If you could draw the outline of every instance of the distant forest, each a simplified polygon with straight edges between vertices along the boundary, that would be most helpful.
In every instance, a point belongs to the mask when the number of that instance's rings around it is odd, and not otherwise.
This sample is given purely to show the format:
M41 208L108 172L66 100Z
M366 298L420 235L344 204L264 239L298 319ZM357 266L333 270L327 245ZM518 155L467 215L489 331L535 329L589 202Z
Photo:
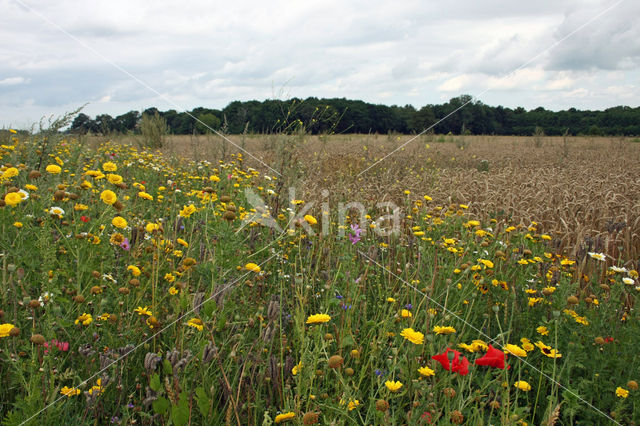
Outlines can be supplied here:
M82 113L75 118L69 130L74 133L97 133L101 134L137 132L144 114L161 117L171 134L203 134L209 131L208 127L230 134L249 133L290 133L302 130L313 134L334 133L386 134L391 132L407 134L419 133L446 117L443 121L433 126L433 132L439 134L531 135L542 132L547 135L607 135L640 136L640 107L619 106L600 111L583 111L573 108L556 112L539 107L528 111L521 107L513 109L500 106L493 107L474 100L468 95L462 95L442 104L430 104L417 109L411 105L399 106L388 106L341 98L321 99L313 97L301 99L231 102L222 110L200 107L188 112L162 111L152 108L142 111L130 111L115 118L105 113L92 118Z

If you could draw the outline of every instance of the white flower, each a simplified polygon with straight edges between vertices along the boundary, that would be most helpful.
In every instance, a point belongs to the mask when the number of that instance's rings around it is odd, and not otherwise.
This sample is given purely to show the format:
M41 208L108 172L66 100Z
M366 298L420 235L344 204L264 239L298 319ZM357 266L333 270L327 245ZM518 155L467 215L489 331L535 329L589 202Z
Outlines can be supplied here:
M61 208L56 206L49 208L49 214L54 215L61 216L65 214L65 211Z
M633 285L635 281L631 278L627 277L623 277L625 278L622 278L623 283L629 285Z
M628 272L626 268L623 267L611 266L609 269L614 272L619 273L624 273Z
M588 253L590 257L600 261L605 261L606 259L606 255L602 253L590 252L588 252Z
M29 193L26 191L22 189L21 188L18 192L21 196L23 200L23 201L29 199Z

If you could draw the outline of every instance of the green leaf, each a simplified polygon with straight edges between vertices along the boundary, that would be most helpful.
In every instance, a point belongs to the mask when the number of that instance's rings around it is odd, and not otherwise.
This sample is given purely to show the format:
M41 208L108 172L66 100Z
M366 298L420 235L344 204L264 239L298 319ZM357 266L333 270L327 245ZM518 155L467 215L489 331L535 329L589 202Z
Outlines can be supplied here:
M210 409L210 399L203 387L198 387L195 391L197 405L201 414L205 417L207 417L209 413Z
M173 368L169 360L165 359L163 361L163 370L164 374L168 375L172 375L173 373Z
M162 397L158 397L154 402L153 400L152 406L154 410L155 413L159 414L163 414L167 412L170 406L169 402L166 398Z
M152 390L156 392L160 391L161 387L161 382L158 374L153 374L150 379L150 381L149 385Z
M209 319L211 318L215 308L216 308L216 304L214 300L209 300L203 304L202 307L202 313L204 314L205 318Z
M178 426L182 426L186 424L189 419L189 410L187 398L185 392L182 392L180 395L178 404L172 407L171 416L172 421Z

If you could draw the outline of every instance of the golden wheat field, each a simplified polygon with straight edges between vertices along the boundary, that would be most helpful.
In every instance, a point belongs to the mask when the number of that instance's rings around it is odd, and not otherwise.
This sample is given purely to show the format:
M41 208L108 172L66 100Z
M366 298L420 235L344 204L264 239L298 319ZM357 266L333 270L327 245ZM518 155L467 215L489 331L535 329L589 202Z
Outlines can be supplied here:
M540 231L556 234L557 249L581 258L588 251L605 251L614 257L637 259L640 253L640 143L631 138L591 137L545 137L426 135L417 137L404 135L343 135L321 136L299 135L230 135L227 142L217 135L183 136L168 136L163 150L181 157L218 161L244 149L247 162L259 170L271 167L283 175L281 187L294 186L303 199L320 201L323 189L328 200L346 199L364 202L387 199L401 203L407 189L418 197L425 191L438 202L468 203L472 214L483 220L496 219L496 226L506 223L520 223L525 227L537 221ZM123 143L136 143L136 137L121 137Z

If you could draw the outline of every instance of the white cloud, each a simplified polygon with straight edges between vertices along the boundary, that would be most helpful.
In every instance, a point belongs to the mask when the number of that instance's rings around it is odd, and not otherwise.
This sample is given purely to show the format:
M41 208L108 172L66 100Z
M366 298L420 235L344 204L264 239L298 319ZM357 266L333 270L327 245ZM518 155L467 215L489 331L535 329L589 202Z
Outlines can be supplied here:
M5 96L0 100L0 116L5 122L30 119L36 122L42 114L65 112L65 108L93 102L87 111L117 114L152 106L163 108L223 107L232 100L264 99L282 92L292 96L345 97L381 103L412 104L418 107L464 93L479 95L483 103L535 107L544 99L546 108L602 108L636 100L620 92L607 92L608 87L633 85L640 67L640 25L634 17L640 15L640 7L628 0L549 51L544 50L612 3L608 0L546 0L526 3L509 0L475 1L467 0L433 3L411 0L399 3L381 1L267 2L240 0L232 2L188 1L101 0L92 2L25 0L33 12L12 1L0 0L0 14L9 17L0 29L0 81ZM170 103L113 66L120 66L169 99ZM29 101L29 108L18 109L16 105ZM574 91L582 87L590 96ZM67 31L73 38L60 31L55 24ZM562 96L546 96L550 91Z

